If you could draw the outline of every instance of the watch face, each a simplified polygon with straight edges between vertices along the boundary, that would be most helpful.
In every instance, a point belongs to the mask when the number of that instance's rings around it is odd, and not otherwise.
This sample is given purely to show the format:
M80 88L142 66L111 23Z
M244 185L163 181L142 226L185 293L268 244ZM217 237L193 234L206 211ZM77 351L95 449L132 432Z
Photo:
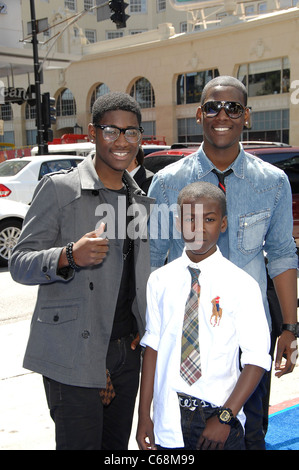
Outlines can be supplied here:
M220 415L220 419L224 422L229 422L231 418L229 411L225 410L223 410Z

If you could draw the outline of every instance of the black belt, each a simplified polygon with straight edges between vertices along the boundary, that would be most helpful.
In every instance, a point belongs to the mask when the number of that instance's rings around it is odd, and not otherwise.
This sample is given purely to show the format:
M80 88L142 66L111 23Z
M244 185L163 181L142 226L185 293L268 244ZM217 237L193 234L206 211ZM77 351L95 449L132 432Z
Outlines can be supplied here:
M179 405L183 408L188 409L191 411L195 411L197 407L206 408L218 408L218 406L212 404L204 400L188 395L180 393L178 393Z

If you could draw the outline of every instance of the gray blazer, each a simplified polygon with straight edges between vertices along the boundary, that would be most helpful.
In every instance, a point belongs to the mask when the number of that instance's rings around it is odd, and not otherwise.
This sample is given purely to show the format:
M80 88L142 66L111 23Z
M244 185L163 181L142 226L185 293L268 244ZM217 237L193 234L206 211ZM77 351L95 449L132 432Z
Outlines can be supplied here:
M109 192L98 178L91 157L87 157L78 167L67 172L60 172L44 177L36 189L33 201L25 219L21 236L13 252L10 263L10 271L14 280L20 283L30 285L39 285L37 301L32 320L30 334L24 360L24 367L60 382L76 386L100 388L106 386L106 356L113 323L113 319L121 277L123 259L122 252L123 239L110 239L108 255L101 265L75 270L70 268L63 274L56 271L62 248L70 241L77 241L86 233L94 230L99 219L95 214L102 197L109 200ZM143 226L143 234L134 241L134 256L136 287L136 295L133 305L133 312L136 319L140 336L145 332L146 285L150 270L149 245L147 238L147 221L151 204L155 201L145 196L127 172L125 177L131 189L133 203L142 210L136 220L139 229Z

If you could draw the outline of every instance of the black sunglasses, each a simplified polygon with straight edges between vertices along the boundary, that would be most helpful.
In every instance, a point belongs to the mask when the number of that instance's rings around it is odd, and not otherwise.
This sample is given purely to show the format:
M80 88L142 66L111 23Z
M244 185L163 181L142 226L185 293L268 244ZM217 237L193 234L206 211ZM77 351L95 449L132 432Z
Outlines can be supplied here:
M208 101L201 106L201 108L206 117L211 118L217 116L221 110L223 108L228 117L232 119L236 119L241 117L245 111L246 108L238 102L232 101Z

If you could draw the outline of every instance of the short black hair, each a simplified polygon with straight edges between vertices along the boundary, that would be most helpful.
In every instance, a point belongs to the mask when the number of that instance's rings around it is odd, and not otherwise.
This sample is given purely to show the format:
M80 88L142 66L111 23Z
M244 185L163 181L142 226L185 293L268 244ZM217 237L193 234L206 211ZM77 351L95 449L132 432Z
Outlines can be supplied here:
M226 198L224 192L217 186L213 184L208 182L199 181L190 184L184 187L179 193L177 203L181 208L184 203L185 199L194 200L204 197L205 198L213 199L218 202L223 218L226 214Z
M92 109L92 120L93 124L98 124L103 116L106 112L111 111L121 110L131 112L135 114L137 118L140 127L142 117L141 116L141 109L139 105L135 99L126 93L120 92L110 92L99 97L95 102Z
M247 106L247 96L248 96L246 88L242 82L234 77L230 76L228 76L222 75L224 76L219 76L209 81L205 86L202 93L201 99L201 103L202 105L205 101L207 93L213 88L217 87L218 86L227 86L237 88L242 94L244 98L244 105Z

